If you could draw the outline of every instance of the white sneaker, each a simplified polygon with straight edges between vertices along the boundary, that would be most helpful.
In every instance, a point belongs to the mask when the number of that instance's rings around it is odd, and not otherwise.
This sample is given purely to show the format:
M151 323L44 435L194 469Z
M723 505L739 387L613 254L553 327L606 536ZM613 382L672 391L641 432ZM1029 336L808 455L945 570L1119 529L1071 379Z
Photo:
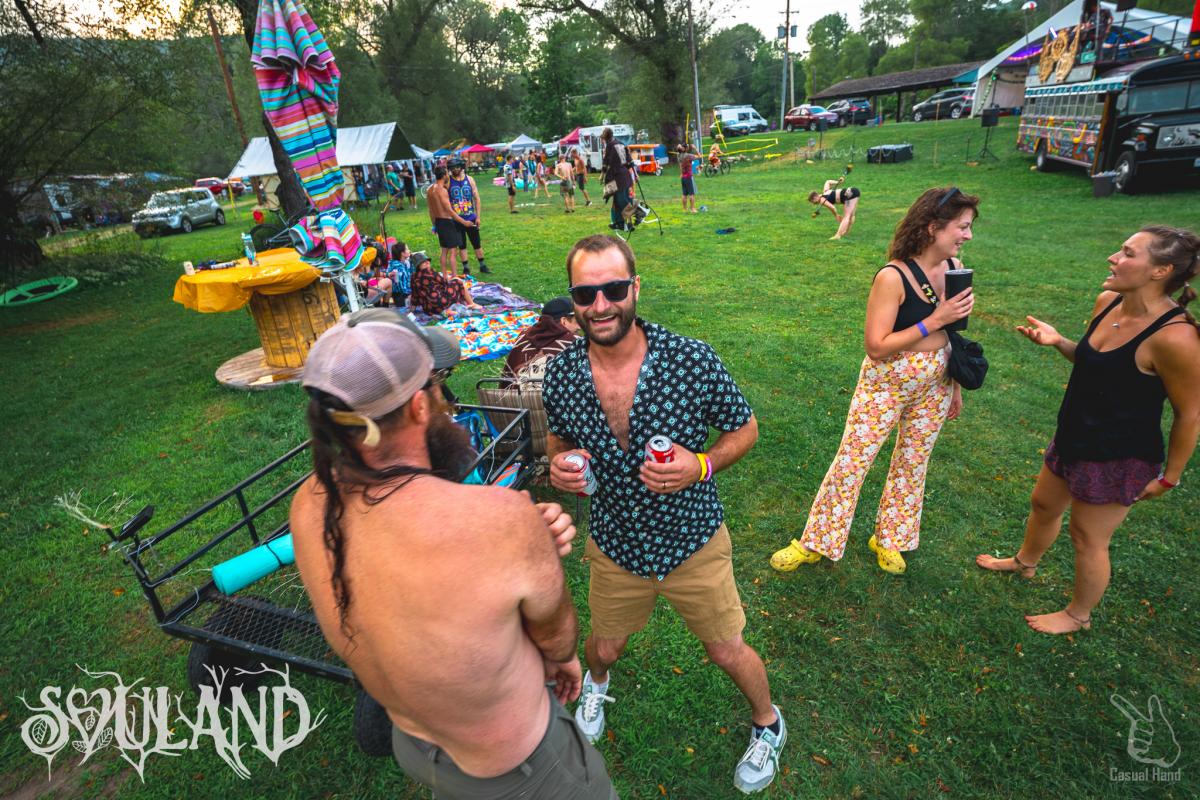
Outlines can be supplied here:
M786 742L787 730L781 713L777 706L773 706L780 722L780 732L778 736L769 729L765 729L760 736L755 736L752 729L750 745L736 767L734 783L736 788L746 794L754 793L765 789L773 780L777 771L779 754Z
M615 699L601 692L588 671L585 675L580 698L574 716L576 725L590 743L594 743L600 739L604 732L605 724L604 702L614 702Z

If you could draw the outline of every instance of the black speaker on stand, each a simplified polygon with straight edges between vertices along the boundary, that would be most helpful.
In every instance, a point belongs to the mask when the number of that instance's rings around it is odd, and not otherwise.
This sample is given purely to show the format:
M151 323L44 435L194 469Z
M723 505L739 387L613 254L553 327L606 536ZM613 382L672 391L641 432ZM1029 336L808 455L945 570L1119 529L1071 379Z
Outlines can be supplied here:
M986 129L985 140L982 148L978 155L979 161L989 157L994 160L999 160L997 156L990 150L990 137L993 129L998 125L999 117L999 111L998 107L993 107L982 110L981 115L981 126Z

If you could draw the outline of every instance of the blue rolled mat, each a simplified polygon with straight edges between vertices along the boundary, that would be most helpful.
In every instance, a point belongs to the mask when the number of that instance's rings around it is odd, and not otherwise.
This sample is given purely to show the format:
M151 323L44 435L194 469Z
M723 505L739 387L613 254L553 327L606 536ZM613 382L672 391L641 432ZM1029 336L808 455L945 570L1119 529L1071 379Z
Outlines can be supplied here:
M231 595L277 570L295 562L292 535L289 533L217 565L212 571L215 585L224 594Z

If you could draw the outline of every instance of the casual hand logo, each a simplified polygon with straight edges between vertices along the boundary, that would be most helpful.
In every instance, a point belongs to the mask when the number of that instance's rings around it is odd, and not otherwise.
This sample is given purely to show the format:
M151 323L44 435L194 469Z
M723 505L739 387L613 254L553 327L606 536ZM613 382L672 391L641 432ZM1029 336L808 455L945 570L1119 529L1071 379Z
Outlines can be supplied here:
M1172 727L1163 712L1159 699L1153 694L1149 699L1145 715L1127 699L1115 692L1110 698L1110 702L1131 722L1127 742L1127 752L1135 760L1142 763L1152 764L1168 769L1178 760L1181 750Z

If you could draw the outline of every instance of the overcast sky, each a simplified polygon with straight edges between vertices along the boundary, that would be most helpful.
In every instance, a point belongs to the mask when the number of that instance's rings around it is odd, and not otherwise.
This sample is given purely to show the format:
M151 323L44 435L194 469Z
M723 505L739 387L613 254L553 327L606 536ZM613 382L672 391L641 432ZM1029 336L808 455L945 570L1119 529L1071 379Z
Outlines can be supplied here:
M791 24L797 26L798 38L791 40L792 51L806 51L808 47L806 37L807 30L815 21L828 14L840 12L846 16L852 28L858 28L861 17L859 11L861 0L824 0L818 3L811 0L791 0ZM786 0L733 0L733 10L719 19L717 28L727 28L739 23L747 23L761 30L768 39L773 40L777 34L777 26L783 24Z

